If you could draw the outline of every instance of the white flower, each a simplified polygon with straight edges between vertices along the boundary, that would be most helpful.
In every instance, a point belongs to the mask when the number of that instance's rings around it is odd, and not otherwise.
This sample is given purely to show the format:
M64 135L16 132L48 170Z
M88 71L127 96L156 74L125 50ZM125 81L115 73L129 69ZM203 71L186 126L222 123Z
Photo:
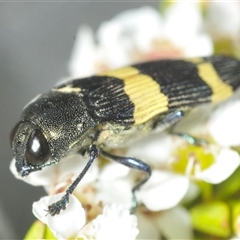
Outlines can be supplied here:
M133 10L129 10L118 15L111 20L101 24L96 34L98 44L96 44L91 30L85 26L80 28L77 36L73 53L70 61L69 68L70 75L76 77L81 77L98 73L110 68L115 68L134 63L143 61L169 57L176 57L183 56L187 57L196 56L205 56L213 54L213 47L211 39L203 30L204 24L198 4L194 2L188 3L179 2L170 6L164 17L156 10L150 7L144 7Z
M155 134L133 144L128 149L126 155L138 158L146 162L151 165L153 170L152 175L146 184L136 193L139 201L143 203L150 211L157 211L171 208L177 205L184 197L188 191L190 180L202 180L214 184L220 183L230 176L240 164L240 158L237 152L228 148L210 144L199 146L198 147L188 143L185 139L181 137L164 134ZM193 123L199 121L199 112L194 112L194 119L190 115L189 117ZM206 128L205 120L207 118L203 117L199 130ZM182 170L180 171L181 175L173 171L179 171L179 165ZM186 123L184 132L188 132L186 126L190 126ZM201 109L206 113L206 108L205 107ZM184 122L180 124L184 127ZM190 121L187 118L187 123Z
M135 49L139 49L145 52L151 50L151 45L153 41L159 38L161 34L162 24L163 24L159 12L152 8L148 7L144 7L137 9L133 10L129 10L118 15L110 21L102 23L97 33L98 38L100 47L103 51L105 56L104 60L110 68L119 67L131 63L132 61L130 57L131 52L135 50Z
M98 53L97 46L95 45L94 38L92 30L88 27L86 26L82 26L79 30L77 34L77 39L72 52L71 58L69 62L69 72L71 73L71 77L83 77L91 75L96 72L96 67L97 62L101 59Z
M183 175L180 175L165 171L153 170L152 175L148 182L142 186L141 190L136 193L138 200L142 202L149 210L154 211L158 211L168 209L176 206L183 198L187 192L189 185L189 179Z
M10 169L15 177L28 183L35 186L44 186L46 191L50 194L53 194L59 191L58 189L63 189L67 187L80 173L86 164L88 159L84 159L80 154L74 154L66 157L62 159L56 164L51 165L46 167L39 171L33 172L25 177L21 177L18 173L15 166L15 159L11 160ZM88 174L85 175L80 184L81 185L85 185L94 181L97 179L99 169L98 168L97 163L93 163L91 167L88 171Z
M145 212L137 211L138 223L139 228L140 232L137 239L147 239L158 240L163 238L166 239L192 239L193 237L191 219L188 211L180 206L176 206L176 207L153 214L150 212Z
M193 155L188 160L187 173L190 173L191 176L194 171L193 177L200 179L213 184L216 184L221 182L228 178L236 169L239 166L240 160L239 154L234 150L230 149L230 147L240 145L240 139L239 122L240 120L239 115L240 107L239 94L224 102L219 104L217 109L213 110L215 106L203 106L197 109L195 109L176 126L175 131L178 132L190 133L190 135L197 136L197 138L204 139L211 142L214 140L212 144L208 143L207 145L202 147L202 154L212 154L214 158L214 162L206 168L202 169L201 165L206 165L197 157Z
M238 99L236 100L230 100L223 104L219 106L219 108L214 111L211 116L207 126L209 132L214 139L219 145L226 146L239 146L240 144L240 129L239 125L240 121L240 100Z
M156 223L158 227L159 227L162 234L164 236L168 239L192 239L192 228L191 219L187 210L181 207L176 207L167 211L163 211L158 219L156 219Z
M239 35L240 21L240 6L239 1L223 1L219 2L213 1L209 1L207 11L207 15L206 19L207 25L210 31L218 36L229 37L235 37L238 33Z
M152 166L152 174L150 178L140 189L136 194L138 201L144 204L148 209L152 211L156 211L168 209L173 207L177 205L183 198L188 190L189 184L189 178L183 175L178 174L171 171L169 167L173 152L178 145L178 141L170 135L165 133L159 134L153 134L131 145L128 149L126 155L140 159L146 162Z
M37 202L33 202L33 211L34 215L44 223L48 225L51 230L56 238L60 239L64 239L72 237L74 235L85 225L86 221L85 211L82 206L78 199L74 196L70 194L70 200L67 206L66 210L62 211L59 215L52 216L45 211L49 205L59 200L63 195L62 193L56 195L43 197Z
M70 237L77 233L80 229L78 224L82 209L80 201L85 205L94 208L100 203L104 206L107 204L117 203L124 204L128 208L128 213L131 206L132 193L131 195L131 183L127 176L130 170L130 169L117 163L110 163L103 168L99 175L99 169L96 162L93 164L83 179L76 188L74 192L79 199L72 195L70 195L69 203L66 207L66 210L62 210L60 214L53 217L45 211L50 204L60 200L63 195L66 188L79 174L82 170L87 161L80 155L76 154L67 157L61 160L57 165L53 165L45 168L41 171L32 173L26 178L19 178L26 181L30 184L37 185L43 185L49 194L56 194L52 196L45 197L33 204L33 211L34 215L49 226L49 227L58 238L65 238ZM72 221L72 226L68 230L63 227L64 221L71 223ZM18 176L14 163L11 163L11 170ZM113 207L113 211L113 215L116 212ZM60 195L55 193L62 192ZM81 233L85 234L83 230ZM97 212L94 209L93 212ZM88 234L87 229L86 234Z
M204 24L198 2L188 2L190 1L185 2L179 1L174 4L169 8L165 14L164 37L171 41L175 45L179 47L183 52L183 56L191 57L200 56L207 56L213 54L213 46L211 38L203 30Z
M132 194L131 190L132 188L133 180L129 174L130 170L129 168L118 163L113 162L115 163L111 163L104 167L99 175L98 181L97 181L95 186L96 188L96 193L95 198L97 202L101 202L104 204L110 204L115 203L122 204L130 209L131 205Z
M196 178L201 179L205 181L213 184L217 184L225 180L236 170L240 163L240 159L239 154L235 151L228 148L223 148L219 153L216 159L216 162L206 169L205 170L196 172L195 175Z
M22 177L17 171L15 164L16 160L14 159L13 158L10 164L10 170L14 176L18 179L23 181L34 186L48 186L51 178L55 176L50 175L52 174L52 169L51 167L47 167L40 171L36 171L25 177Z
M240 163L240 158L239 154L235 151L229 148L216 145L207 144L206 146L195 147L189 149L189 152L186 148L186 152L188 152L187 163L185 170L185 174L194 180L202 180L212 184L216 184L220 183L228 178L238 167Z
M103 212L103 214L97 216L97 218L93 220L90 224L92 225L93 229L93 236L98 240L121 240L123 239L128 240L132 240L136 239L137 234L138 235L139 231L137 227L137 219L135 215L130 214L129 209L127 209L123 205L111 204L113 205L108 205L104 207Z
M126 155L135 157L135 158L144 160L145 161L152 166L157 167L160 165L165 165L166 163L166 159L170 159L171 157L171 153L175 150L175 146L173 142L172 136L167 133L163 132L161 133L151 134L143 139L132 144L131 145L128 149Z

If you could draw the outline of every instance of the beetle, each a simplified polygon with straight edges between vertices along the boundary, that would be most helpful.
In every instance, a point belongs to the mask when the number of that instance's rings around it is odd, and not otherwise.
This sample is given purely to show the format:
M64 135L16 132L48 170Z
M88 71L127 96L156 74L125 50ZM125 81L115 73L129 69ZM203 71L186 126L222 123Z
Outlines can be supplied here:
M86 154L90 157L85 167L75 181L70 185L61 199L48 207L48 212L53 216L65 208L74 189L81 180L95 159L100 155L134 169L144 172L147 176L132 188L133 198L133 212L137 204L135 193L151 176L151 169L149 165L138 159L124 156L116 156L108 152L109 149L115 149L127 145L132 141L146 136L155 131L162 131L172 126L182 118L185 112L203 103L219 102L231 96L240 84L240 60L227 56L216 55L208 57L160 60L143 63L108 71L98 75L80 79L75 79L68 81L53 88L47 93L41 95L25 107L19 121L10 134L10 142L14 155L16 168L19 174L24 177L32 172L40 170L45 167L58 162L64 157L73 152L77 152L82 155Z

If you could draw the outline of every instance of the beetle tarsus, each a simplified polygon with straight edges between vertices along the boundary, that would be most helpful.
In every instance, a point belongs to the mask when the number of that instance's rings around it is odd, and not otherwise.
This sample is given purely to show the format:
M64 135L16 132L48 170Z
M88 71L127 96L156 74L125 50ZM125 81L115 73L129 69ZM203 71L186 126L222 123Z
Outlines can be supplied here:
M138 206L138 202L136 197L135 192L132 191L132 205L130 210L130 214L134 214Z
M48 210L47 211L51 216L55 216L57 213L57 215L62 211L60 210L65 210L66 208L67 203L68 205L69 199L69 193L66 193L60 200L48 206Z

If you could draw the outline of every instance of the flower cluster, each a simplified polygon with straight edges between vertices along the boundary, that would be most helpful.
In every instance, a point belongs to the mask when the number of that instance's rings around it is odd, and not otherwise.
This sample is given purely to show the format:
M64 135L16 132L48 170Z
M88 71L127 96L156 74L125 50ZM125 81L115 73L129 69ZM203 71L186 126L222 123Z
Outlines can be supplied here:
M48 195L33 204L33 214L49 227L55 238L64 239L73 237L81 239L130 239L158 239L162 237L169 239L191 239L194 235L194 229L202 233L196 237L202 238L208 235L220 237L240 236L239 220L240 214L240 202L232 203L233 219L229 220L230 216L227 199L235 194L240 187L235 181L233 172L237 169L240 163L240 159L237 147L240 145L240 99L237 95L221 104L213 106L202 106L194 110L174 128L175 132L185 133L197 139L205 140L199 145L192 144L190 140L177 134L157 133L132 144L127 148L117 150L119 155L132 156L148 163L152 169L152 175L149 180L136 194L139 205L135 214L130 214L131 202L131 188L141 179L141 174L119 164L110 162L100 158L94 163L71 197L67 208L58 215L53 217L44 210L52 203L60 199L68 185L78 176L86 161L81 155L71 155L62 160L56 165L47 167L41 171L32 173L22 180L36 186L43 185ZM161 16L156 10L149 7L128 11L120 14L110 21L102 23L96 35L99 44L95 44L95 37L90 28L85 26L80 28L69 66L71 77L82 77L110 69L137 62L160 58L205 56L213 54L216 38L218 43L227 37L233 41L236 37L240 28L240 6L233 3L211 3L203 6L196 2L177 2L164 7L164 12ZM12 162L10 167L15 176L20 179ZM219 21L219 10L224 18ZM223 191L220 182L225 190L230 186L229 190ZM230 227L229 222L233 222L234 227ZM27 236L31 237L32 229ZM202 11L206 13L204 19ZM221 215L214 215L216 211Z

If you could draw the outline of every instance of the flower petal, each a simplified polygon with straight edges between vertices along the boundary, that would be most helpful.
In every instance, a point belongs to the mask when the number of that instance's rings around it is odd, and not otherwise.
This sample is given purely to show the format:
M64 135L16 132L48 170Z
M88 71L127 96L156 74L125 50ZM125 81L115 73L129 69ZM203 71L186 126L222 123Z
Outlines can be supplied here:
M15 166L15 159L12 160L10 166L10 170L16 178L25 181L25 182L34 186L44 186L47 192L49 192L49 188L54 184L56 185L59 182L63 182L69 176L73 180L78 176L86 164L86 160L79 154L74 154L66 157L56 164L46 167L41 170L34 172L30 173L27 177L21 177L18 173ZM87 184L91 182L96 180L98 175L98 168L97 164L93 164L86 174L82 180L79 185Z
M209 56L212 54L213 54L213 43L211 37L208 35L203 33L199 35L194 37L187 42L186 40L185 44L187 45L183 46L185 55L189 57L204 56L204 57Z
M201 30L202 22L203 24L200 10L197 3L195 2L178 2L174 4L167 10L166 14L165 25L165 35L173 42L177 45L185 45L185 41L187 41L198 34L198 32ZM183 15L183 11L184 13L184 18Z
M154 134L139 141L131 145L127 151L126 155L134 157L146 162L154 166L164 163L170 158L171 153L174 149L174 144L173 140L171 136L165 133L160 133L162 134Z
M99 175L98 180L103 181L108 181L115 180L115 179L127 176L130 170L130 168L115 162L114 162L105 166Z
M75 44L73 49L71 57L69 61L69 72L71 77L84 77L92 75L97 72L96 71L96 63L98 59L99 55L98 57L97 47L94 41L94 36L92 31L89 27L85 26L82 26L78 31L76 38Z
M15 159L13 159L10 164L10 170L14 176L18 179L23 181L34 186L45 186L49 185L53 176L53 172L54 166L50 166L43 169L39 171L31 173L31 174L25 177L22 177L17 171L15 165Z
M187 177L167 172L154 170L149 180L140 190L137 194L138 199L142 201L149 210L156 211L167 209L171 208L177 205L182 199L186 193L188 189L189 185L189 180Z
M79 231L84 225L86 221L85 211L82 207L81 203L79 201L75 196L71 195L69 197L69 202L67 206L66 210L61 211L59 215L52 216L46 213L44 209L48 209L49 205L61 199L64 194L65 193L61 193L53 196L47 196L43 197L37 202L33 202L33 212L35 216L43 222L48 225L51 230L57 238L64 239L71 237Z
M138 234L139 232L138 228L137 227L137 219L135 215L130 214L130 213L129 209L127 209L122 205L112 204L114 205L109 205L105 206L103 210L103 214L97 216L97 218L92 221L92 224L95 230L95 237L99 240L123 240L121 239L130 240L134 240Z
M159 230L156 226L154 217L153 219L150 213L150 215L146 214L147 215L142 214L140 210L139 212L138 209L136 213L138 221L139 234L137 237L137 239L141 240L145 239L154 240L159 240L161 239L159 235Z
M188 203L192 201L199 195L200 195L200 189L198 185L194 182L190 182L188 190L181 203Z
M58 166L58 168L56 174L58 174L62 179L71 174L73 180L79 175L87 163L87 159L85 159L82 155L78 154L72 154L62 159L56 166ZM92 164L90 168L84 177L79 184L80 185L85 185L90 183L96 180L98 176L98 168L97 164Z
M113 181L101 181L96 184L97 190L96 196L96 200L104 203L105 204L110 204L115 203L122 204L130 208L131 207L132 193L130 180L129 182L127 178L122 178L124 179L117 179Z
M156 219L155 224L156 222L161 232L167 239L193 239L192 227L191 220L190 216L187 210L181 207L175 207L175 208L168 210L162 212L160 217Z
M239 165L240 163L240 159L239 154L235 151L228 148L223 148L220 152L215 163L205 170L197 173L195 175L196 177L205 181L213 184L217 184L223 181L229 177L236 169Z
M208 123L208 129L210 133L215 140L219 145L226 146L239 146L240 144L240 127L239 129L240 116L239 111L240 113L240 100L232 100L232 101L225 102L227 103L221 105L212 115Z
M162 26L162 21L159 13L155 9L148 7L143 7L139 9L126 11L118 15L110 21L101 24L97 34L99 42L100 47L105 55L105 61L110 68L123 66L131 63L132 58L130 56L134 50L139 49L142 51L148 51L153 41L158 37L161 32ZM111 33L109 36L109 31Z
M214 34L216 34L224 37L227 36L233 37L237 35L239 30L240 24L240 11L239 2L237 1L226 1L216 2L218 1L212 2L210 1L208 4L209 6L207 10L207 21L209 30Z

